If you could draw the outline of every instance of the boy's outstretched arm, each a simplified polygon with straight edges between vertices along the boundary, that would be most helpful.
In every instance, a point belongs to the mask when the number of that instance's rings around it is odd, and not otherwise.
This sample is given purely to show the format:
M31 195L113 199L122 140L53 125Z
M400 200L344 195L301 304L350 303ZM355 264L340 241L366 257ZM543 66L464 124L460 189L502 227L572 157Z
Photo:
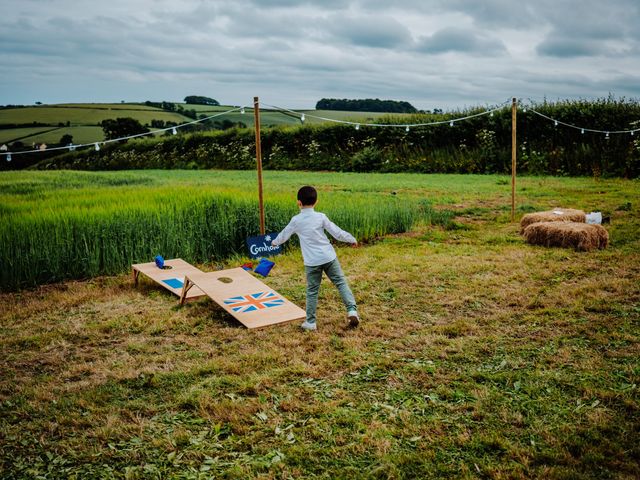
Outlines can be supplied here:
M292 219L286 227L279 233L275 239L271 241L272 246L277 246L282 244L289 240L291 236L295 231L294 219Z
M353 235L343 230L336 225L328 219L325 214L323 221L323 228L329 232L334 238L340 241L357 245L357 241Z

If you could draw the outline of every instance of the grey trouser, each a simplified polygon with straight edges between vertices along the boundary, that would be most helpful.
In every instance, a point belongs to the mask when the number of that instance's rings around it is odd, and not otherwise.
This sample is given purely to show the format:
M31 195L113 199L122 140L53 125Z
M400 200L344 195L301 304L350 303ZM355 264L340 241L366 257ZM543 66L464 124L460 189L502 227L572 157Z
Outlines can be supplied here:
M322 265L316 266L305 266L305 270L307 282L306 297L306 321L309 323L316 323L316 318L317 300L323 272L325 272L333 284L337 287L347 311L356 310L356 302L337 258L332 261Z

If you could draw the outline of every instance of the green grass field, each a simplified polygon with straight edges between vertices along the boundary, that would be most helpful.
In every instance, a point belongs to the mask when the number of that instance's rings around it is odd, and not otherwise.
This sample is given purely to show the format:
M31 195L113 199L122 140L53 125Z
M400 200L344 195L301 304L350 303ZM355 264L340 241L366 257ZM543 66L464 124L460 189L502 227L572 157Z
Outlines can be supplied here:
M422 200L457 215L448 228L418 222L409 232L374 238L357 249L338 247L338 255L356 296L363 322L357 330L347 330L338 292L325 282L320 294L318 333L305 334L294 324L248 332L210 301L202 300L178 308L175 298L146 279L135 289L128 273L67 282L0 296L0 478L18 478L453 478L628 479L640 477L640 191L638 181L527 177L518 180L518 213L561 206L601 211L611 216L609 249L587 253L526 245L509 219L509 180L502 176L383 175L265 172L266 201L291 202L298 185L311 182L320 188L319 210L329 211L347 202L362 215L382 199L397 199L409 206ZM85 218L110 207L112 216L158 191L197 196L216 190L254 196L254 172L146 172L85 173L81 172L24 172L0 174L2 222L14 215L30 221L38 212L73 212ZM304 307L304 274L298 248L276 258L277 265L264 282ZM247 259L240 255L197 264L204 270L238 266ZM50 242L54 234L44 228L36 250Z

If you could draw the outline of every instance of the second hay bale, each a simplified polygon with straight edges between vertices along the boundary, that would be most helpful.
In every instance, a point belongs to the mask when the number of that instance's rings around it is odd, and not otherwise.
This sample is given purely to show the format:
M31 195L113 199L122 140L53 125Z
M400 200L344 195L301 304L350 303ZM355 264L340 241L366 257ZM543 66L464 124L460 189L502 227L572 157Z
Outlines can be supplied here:
M523 234L527 242L531 244L542 245L548 247L555 247L574 248L578 250L587 251L598 249L603 249L608 246L609 238L607 230L600 225L582 223L578 222L538 222L527 226L524 230Z
M586 215L584 211L575 209L569 209L560 208L549 211L529 213L523 216L520 223L521 229L521 233L523 233L526 227L534 223L543 222L557 222L559 221L564 222L568 221L585 223L586 219Z

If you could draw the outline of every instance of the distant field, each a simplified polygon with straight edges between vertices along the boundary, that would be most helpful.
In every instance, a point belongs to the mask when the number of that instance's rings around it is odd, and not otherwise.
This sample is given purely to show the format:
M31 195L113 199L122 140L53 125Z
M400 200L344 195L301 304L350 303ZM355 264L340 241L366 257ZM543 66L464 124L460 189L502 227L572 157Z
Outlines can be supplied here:
M389 116L398 117L402 117L409 116L409 114L393 114L381 112L365 112L343 111L321 110L301 110L300 112L312 115L339 120L354 121L359 121L363 122L368 121L375 121Z
M325 123L325 121L310 116L317 116L332 119L359 122L365 123L366 122L376 121L390 115L389 113L371 112L339 111L325 110L292 110L295 112L306 115L305 122L313 124ZM300 115L279 111L262 109L261 114L261 125L269 126L278 125L289 125L300 124ZM219 118L222 119L228 119L234 122L242 122L248 126L253 126L253 109L247 107L244 115L237 111ZM221 111L225 111L235 107L225 106L216 107L201 105L184 105L184 108L197 110L198 114L213 115ZM394 114L393 117L400 117L405 116L408 114Z
M143 110L158 111L158 108L136 103L122 103L118 104L108 103L68 103L70 104L46 105L50 107L71 108L93 108L98 109L121 110Z
M199 113L203 113L212 112L212 113L219 112L223 112L240 106L229 106L225 105L217 106L206 105L192 104L186 104L182 103L178 105L180 105L185 109L190 110L192 109L197 111Z
M34 141L33 136L40 134L46 134L43 132L48 132L58 130L58 128L45 126L46 127L34 127L10 129L0 129L0 143L14 142L19 140L26 144Z
M72 127L47 127L0 130L0 144L11 142L18 140L22 142L27 146L43 143L50 145L58 143L64 134L72 135L74 144L83 144L104 141L104 134L102 128L97 126L74 126ZM149 129L154 132L157 129Z
M76 126L74 127L61 127L51 131L33 136L28 139L23 141L25 145L33 143L44 143L51 144L58 143L63 135L68 134L72 136L74 144L82 144L95 142L104 140L104 134L102 128L97 126Z
M27 145L34 143L57 143L64 134L72 134L74 143L89 143L103 140L103 131L98 125L105 119L114 119L120 117L129 117L137 119L142 125L149 124L153 119L180 124L192 121L189 117L140 104L121 104L93 103L91 104L66 104L37 106L0 110L0 125L15 124L22 125L36 123L48 125L40 127L27 127L0 130L0 143L11 143L18 140ZM390 114L373 112L357 112L318 110L297 110L306 115L305 124L320 124L326 121L310 117L317 116L333 119L365 123L378 121ZM261 110L261 126L266 127L296 125L301 124L299 115L271 110ZM227 120L237 124L243 124L248 128L254 128L254 116L252 107L247 106L244 114L238 111L216 117L212 120L222 122ZM218 106L177 104L188 110L195 110L200 115L210 116L236 108L236 106ZM56 127L61 123L65 125L69 123L69 127Z
M33 107L0 110L0 124L28 124L34 122L54 125L70 122L72 126L96 125L106 119L112 119L120 117L130 117L135 118L143 124L149 123L154 119L177 122L182 123L188 121L187 117L174 113L166 112L159 109L154 109L144 106L127 106L130 108L122 108L125 106L118 104L111 105L105 104L88 104L83 106L79 105L68 105Z

